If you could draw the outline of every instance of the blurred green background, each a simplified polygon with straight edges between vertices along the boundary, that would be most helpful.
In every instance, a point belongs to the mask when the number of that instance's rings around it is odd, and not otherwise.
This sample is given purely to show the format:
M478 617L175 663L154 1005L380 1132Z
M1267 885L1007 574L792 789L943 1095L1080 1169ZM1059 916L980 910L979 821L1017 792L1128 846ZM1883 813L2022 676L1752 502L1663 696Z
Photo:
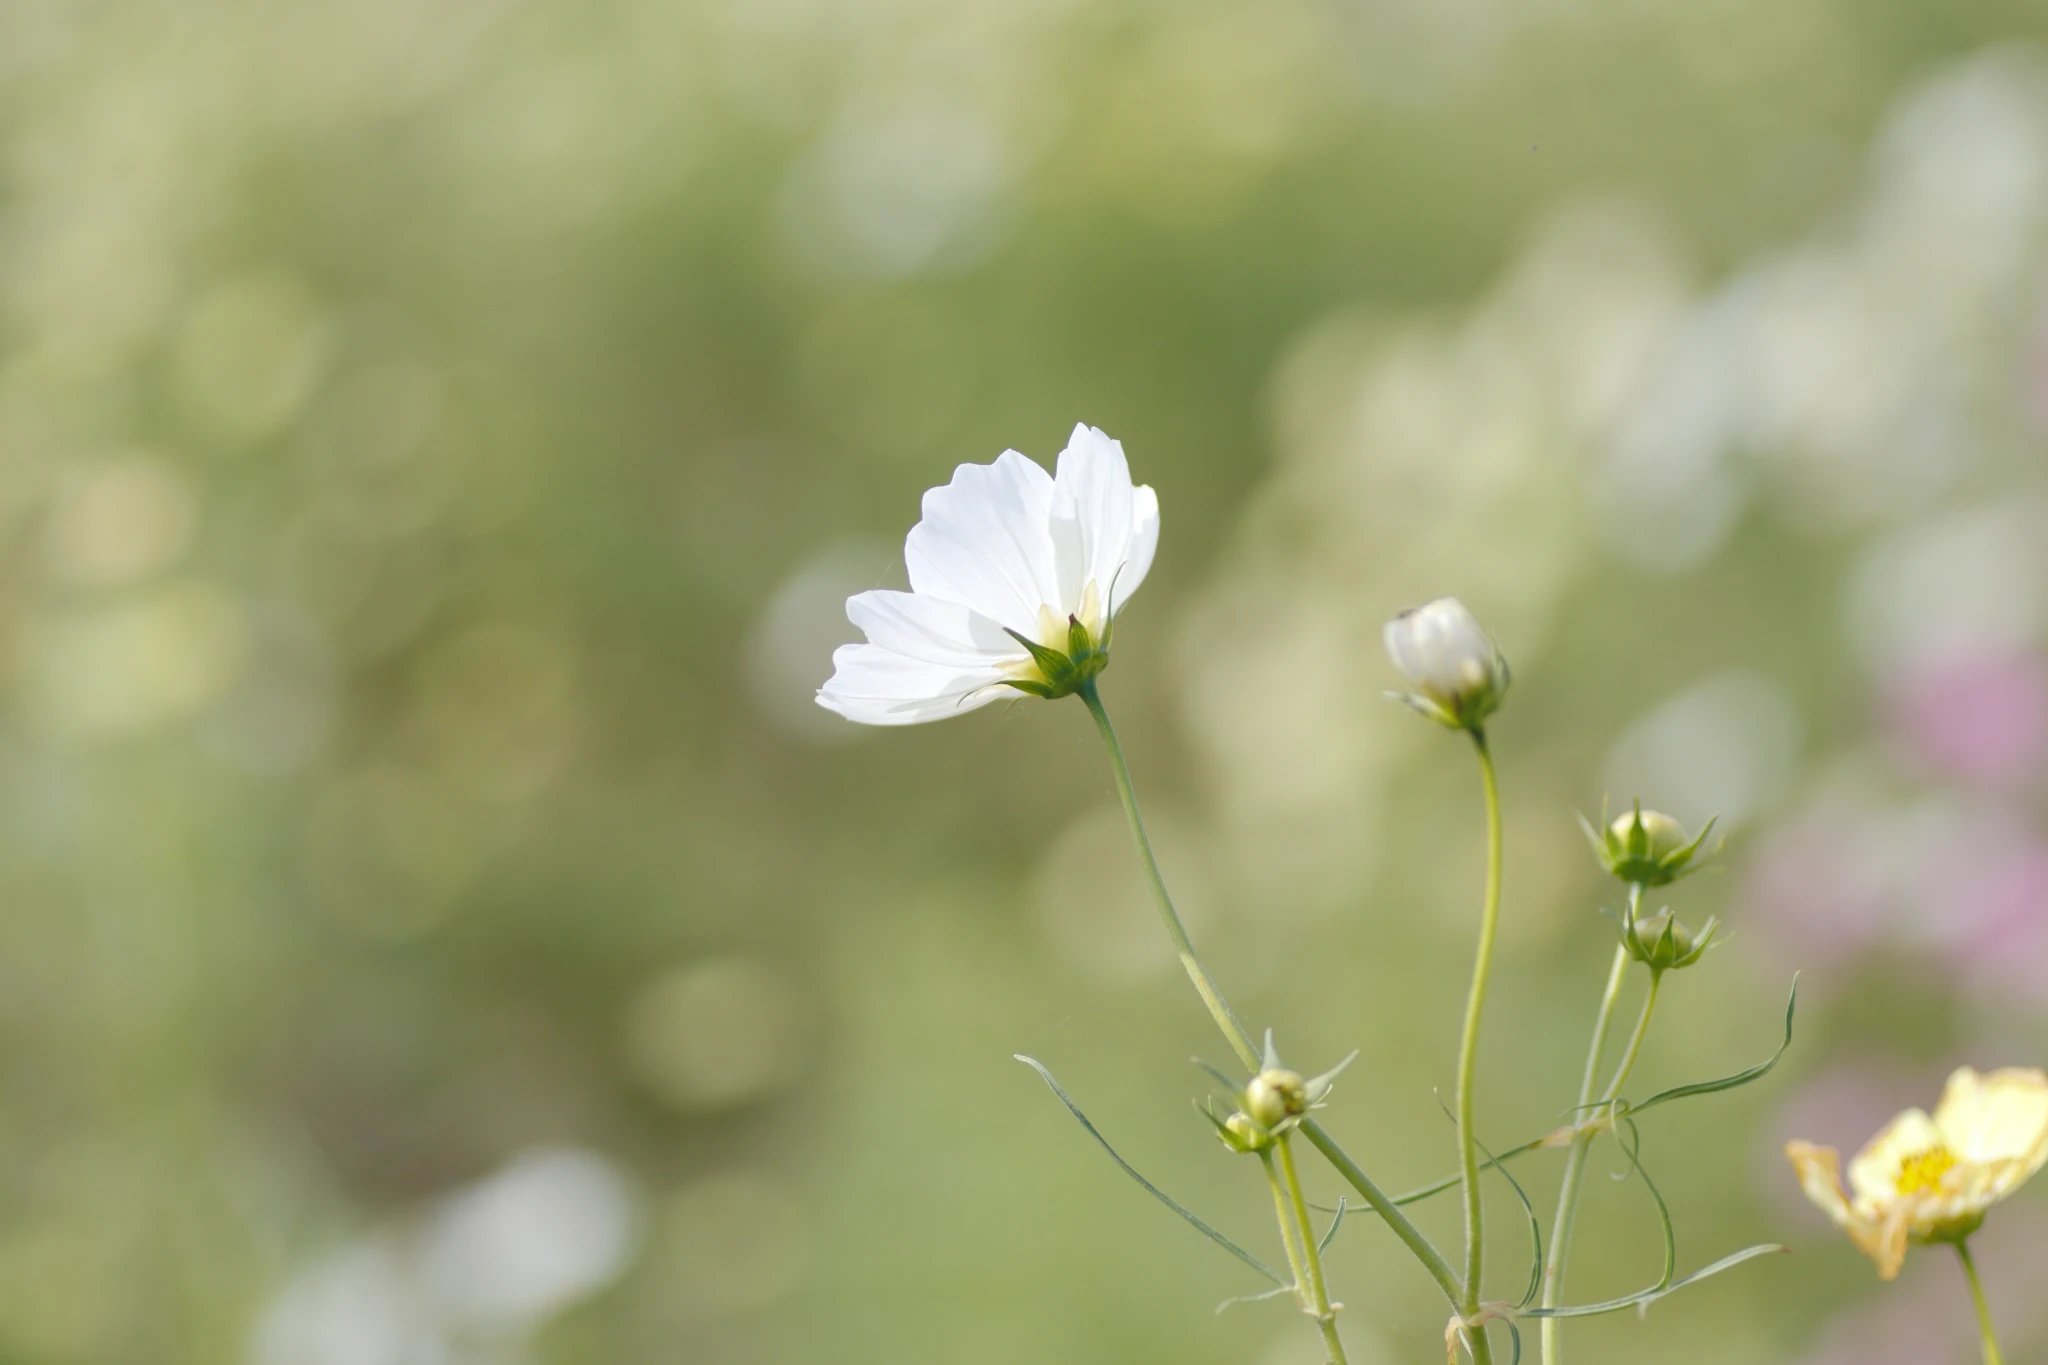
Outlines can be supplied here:
M1104 681L1188 919L1235 1002L1307 1069L1362 1048L1328 1121L1389 1188L1453 1168L1447 1089L1479 887L1476 777L1458 743L1381 701L1380 620L1423 597L1459 593L1498 633L1519 681L1494 730L1509 803L1507 923L1482 1072L1485 1137L1500 1146L1551 1128L1570 1099L1612 932L1571 811L1634 797L1729 831L1723 873L1674 888L1683 915L1729 922L1732 945L1672 982L1640 1075L1646 1088L1722 1073L1768 1055L1791 973L1807 972L1797 1051L1765 1084L1646 1120L1645 1160L1671 1199L1688 1267L1761 1239L1799 1248L1657 1306L1571 1329L1576 1359L1915 1364L1974 1358L1954 1267L1923 1253L1891 1287L1799 1201L1777 1147L1794 1134L1854 1147L1897 1105L1932 1102L1947 1067L2048 1061L2048 662L2048 57L2048 12L2032 0L1191 0L534 0L8 3L0 17L0 1111L0 1361L368 1365L538 1362L1315 1361L1314 1332L1282 1303L1209 1311L1256 1285L1121 1177L1011 1053L1043 1057L1128 1157L1270 1258L1265 1192L1187 1107L1221 1048L1157 933L1083 709L1032 701L905 733L863 732L812 705L851 590L894 584L921 490L1012 445L1048 463L1077 419L1115 434L1163 503L1163 544ZM1439 1361L1445 1307L1387 1235L1358 1218L1331 1252L1355 1363ZM1994 1215L1980 1248L2015 1360L2048 1349L2048 1181ZM1619 1294L1656 1278L1656 1225L1611 1150L1595 1159L1573 1295ZM1490 1291L1511 1298L1527 1263L1502 1191ZM1556 1159L1523 1167L1546 1202Z

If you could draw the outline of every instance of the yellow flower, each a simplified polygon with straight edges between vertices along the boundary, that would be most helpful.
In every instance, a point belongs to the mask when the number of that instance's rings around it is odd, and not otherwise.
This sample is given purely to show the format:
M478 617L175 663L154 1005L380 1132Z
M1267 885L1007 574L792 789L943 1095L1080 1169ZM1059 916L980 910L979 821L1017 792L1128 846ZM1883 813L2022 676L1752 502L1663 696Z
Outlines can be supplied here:
M1982 1075L1967 1066L1951 1075L1933 1117L1916 1108L1898 1115L1849 1162L1850 1198L1842 1189L1837 1151L1795 1140L1785 1149L1806 1193L1875 1263L1886 1281L1897 1276L1909 1242L1959 1242L1975 1231L1989 1208L2012 1193L2048 1161L2048 1074L2038 1069L2005 1069Z

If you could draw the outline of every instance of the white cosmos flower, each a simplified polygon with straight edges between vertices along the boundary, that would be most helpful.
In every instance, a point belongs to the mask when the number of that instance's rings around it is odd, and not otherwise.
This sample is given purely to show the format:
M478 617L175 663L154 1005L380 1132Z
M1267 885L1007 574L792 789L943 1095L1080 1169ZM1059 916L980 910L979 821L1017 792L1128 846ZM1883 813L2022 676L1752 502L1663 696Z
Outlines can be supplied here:
M850 597L846 613L868 641L843 646L834 653L835 672L818 693L819 704L857 722L880 725L914 724L953 716L1019 690L1043 696L1065 695L1084 684L1106 663L1108 638L1115 615L1147 576L1160 530L1157 498L1151 487L1133 486L1121 445L1096 428L1077 424L1052 473L1013 450L988 465L962 464L948 484L925 493L921 519L905 540L905 561L912 592L874 590Z

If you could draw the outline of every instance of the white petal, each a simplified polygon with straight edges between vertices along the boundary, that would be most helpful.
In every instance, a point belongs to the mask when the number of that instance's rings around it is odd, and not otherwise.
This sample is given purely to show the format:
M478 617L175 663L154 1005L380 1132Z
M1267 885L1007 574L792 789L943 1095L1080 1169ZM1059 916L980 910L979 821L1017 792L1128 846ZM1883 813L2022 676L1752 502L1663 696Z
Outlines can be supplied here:
M1383 631L1383 642L1387 653L1399 672L1410 681L1420 684L1424 677L1423 661L1413 622L1414 612L1405 612L1386 622Z
M1147 577L1156 552L1160 527L1158 501L1155 491L1147 485L1133 488L1133 524L1125 560L1114 576L1114 597L1110 614L1115 615Z
M1839 1159L1836 1150L1794 1140L1785 1149L1806 1195L1846 1232L1857 1247L1873 1259L1882 1278L1889 1280L1897 1276L1905 1253L1908 1234L1907 1220L1897 1205L1875 1211L1850 1204L1843 1194L1838 1167Z
M873 643L843 645L833 654L835 672L816 696L819 704L856 722L875 725L904 725L949 718L993 701L1013 690L994 686L1004 676L995 668L963 669L916 660Z
M961 464L948 485L929 490L923 499L922 518L906 539L905 558L911 586L917 593L967 606L1004 626L1029 634L1037 629L1040 606L1052 604L1058 589L1049 524L1054 482L1038 464L1010 450L990 465Z
M971 608L934 597L888 590L871 590L847 599L846 617L864 632L869 642L914 660L949 667L975 669L1028 657L1027 652L994 621Z
M1853 1210L1841 1187L1837 1150L1795 1140L1788 1144L1785 1150L1806 1195L1839 1226L1848 1226L1859 1217Z
M1426 690L1449 693L1463 688L1474 665L1490 673L1496 653L1490 639L1466 607L1457 598L1442 598L1398 615L1383 628L1384 646L1398 669L1413 682Z
M2020 1162L2030 1174L2048 1160L2048 1076L2037 1070L2006 1069L1983 1075L1966 1066L1952 1074L1933 1118L1948 1148L1966 1161L1986 1162L2012 1159Z
M1062 615L1078 610L1085 585L1093 580L1102 592L1128 560L1134 523L1133 492L1127 462L1120 444L1099 430L1080 423L1056 463L1052 512L1052 538L1056 553L1057 581L1061 596L1054 605Z

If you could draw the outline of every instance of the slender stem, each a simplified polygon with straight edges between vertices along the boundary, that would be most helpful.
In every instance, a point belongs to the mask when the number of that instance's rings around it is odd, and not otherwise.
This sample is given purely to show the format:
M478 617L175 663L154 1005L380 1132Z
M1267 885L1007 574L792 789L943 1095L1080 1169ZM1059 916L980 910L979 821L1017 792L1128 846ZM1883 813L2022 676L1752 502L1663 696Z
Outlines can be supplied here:
M1487 875L1476 959L1466 1010L1458 1064L1457 1109L1465 1213L1466 1253L1460 1306L1467 1319L1474 1317L1479 1309L1484 1246L1478 1145L1475 1129L1476 1067L1480 1026L1485 1004L1498 929L1502 875L1502 844L1500 804L1495 769L1483 730L1471 730L1484 784L1487 828ZM1475 1361L1491 1361L1483 1327L1472 1333Z
M1591 1132L1575 1135L1567 1157L1544 1274L1542 1306L1550 1309L1562 1304L1564 1272L1575 1216L1577 1201L1592 1137ZM1606 1040L1630 958L1625 947L1617 946L1596 1020L1574 1112L1583 1119L1587 1112L1604 1058ZM1555 1365L1561 1358L1561 1321L1545 1317L1540 1326L1541 1358L1545 1365ZM1631 887L1631 897L1640 896L1639 888Z
M1188 974L1215 1021L1244 1065L1255 1072L1263 1060L1250 1034L1231 1011L1200 960L1173 906L1144 826L1126 759L1092 679L1078 691L1093 718L1109 752L1114 779L1161 917ZM1460 1300L1460 1286L1455 1273L1438 1250L1393 1201L1314 1119L1303 1119L1302 1131L1396 1234L1454 1305Z
M1578 1096L1577 1121L1586 1126L1574 1137L1568 1156L1546 1264L1542 1306L1552 1308L1562 1304L1565 1272L1584 1169L1597 1128L1591 1123L1597 1116L1589 1106L1604 1054L1606 1039L1629 961L1627 947L1617 946L1596 1022ZM1633 1068L1645 1037L1662 975L1653 971L1649 992L1623 1061L1601 1100L1601 1112L1615 1100ZM1562 1358L1560 1319L1547 1318L1542 1321L1540 1332L1542 1365L1558 1365ZM1640 905L1643 886L1631 883L1627 918L1632 920Z
M1260 1150L1259 1155L1268 1179L1287 1262L1294 1279L1293 1288L1298 1300L1307 1308L1307 1276L1297 1238L1298 1227L1271 1150Z
M1147 833L1123 751L1092 679L1077 692L1094 720L1109 753L1113 775L1132 834L1137 845L1162 922L1195 989L1244 1065L1256 1072L1262 1057L1253 1037L1228 1006L1200 958L1173 905Z
M1603 1112L1617 1099L1622 1088L1626 1083L1639 1056L1658 998L1663 972L1652 971L1650 982L1638 1020L1622 1059L1601 1101Z
M1543 1307L1556 1307L1562 1301L1564 1273L1580 1185L1591 1143L1600 1129L1597 1121L1608 1116L1634 1068L1654 1014L1663 973L1653 970L1641 1011L1622 1058L1599 1102L1578 1121L1582 1126L1571 1147L1546 1272ZM1588 1081L1597 1069L1599 1048L1627 957L1626 948L1617 951L1616 972L1612 973L1593 1055L1588 1057ZM1557 1319L1544 1319L1541 1334L1543 1365L1557 1365L1561 1358L1561 1336ZM1639 888L1631 888L1632 899L1639 895Z
M1448 1299L1456 1306L1461 1298L1461 1286L1455 1271L1443 1256L1384 1191L1371 1179L1317 1121L1305 1117L1300 1129L1339 1173L1389 1226L1430 1274Z
M1302 1189L1291 1148L1291 1134L1283 1133L1277 1140L1280 1172L1293 1208L1293 1214L1301 1240L1303 1268L1306 1272L1306 1307L1315 1318L1322 1333L1329 1359L1327 1365L1348 1365L1336 1324L1335 1310L1329 1298L1313 1224Z
M1965 1241L1957 1241L1955 1247L1967 1279L1978 1318L1982 1340L1984 1365L2003 1365L2003 1358L1996 1336L1983 1287L1973 1258Z

